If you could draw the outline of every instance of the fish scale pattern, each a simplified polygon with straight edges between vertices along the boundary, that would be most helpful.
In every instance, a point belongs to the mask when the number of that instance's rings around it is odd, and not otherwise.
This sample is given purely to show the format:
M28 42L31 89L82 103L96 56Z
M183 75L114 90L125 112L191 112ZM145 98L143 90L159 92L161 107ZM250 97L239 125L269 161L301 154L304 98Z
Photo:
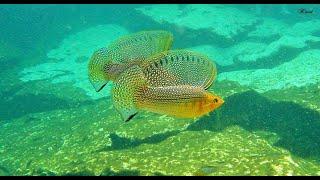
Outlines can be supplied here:
M170 32L164 31L158 30L160 31L143 31L135 33L121 37L113 42L106 48L102 48L96 51L91 58L89 62L89 79L92 85L95 87L96 91L100 91L108 82L112 76L111 72L105 71L105 66L111 63L116 63L121 65L125 67L129 63L136 61L144 61L151 56L156 54L170 49L173 41L173 36ZM124 71L127 68L123 68Z
M207 90L215 79L217 74L217 70L215 64L206 56L202 54L195 52L187 50L172 50L163 53L152 58L154 63L148 63L145 71L148 79L153 79L149 81L151 86L157 86L184 85L188 84L194 86L198 86L203 88ZM160 76L161 78L155 79ZM157 83L160 82L160 84Z
M112 89L112 94L114 106L121 115L122 119L127 121L137 114L139 109L147 110L158 113L172 115L176 117L198 117L207 113L220 106L223 102L221 98L206 91L212 84L217 75L217 70L214 62L204 55L199 53L188 50L169 50L172 44L173 38L171 32L161 31L144 31L125 36L115 41L108 48L100 49L94 53L89 63L89 69L95 69L100 72L89 71L89 78L96 90L101 90L104 86L103 82L114 80L114 86ZM95 84L93 77L98 77L97 74L100 74L100 84ZM164 103L167 107L163 106Z

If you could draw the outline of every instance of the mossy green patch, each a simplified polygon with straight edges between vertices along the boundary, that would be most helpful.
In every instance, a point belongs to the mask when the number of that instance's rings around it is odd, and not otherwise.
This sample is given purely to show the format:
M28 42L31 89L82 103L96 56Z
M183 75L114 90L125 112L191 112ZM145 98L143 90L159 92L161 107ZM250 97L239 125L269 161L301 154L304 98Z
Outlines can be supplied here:
M285 90L275 90L267 91L267 92L262 95L264 95L269 98L278 101L288 101L296 103L301 105L307 108L310 108L320 112L320 83L316 83L318 84L312 84L308 86L298 87L291 87Z
M202 120L183 121L149 113L143 113L139 119L125 123L120 120L119 116L107 100L100 100L93 104L85 105L75 108L38 113L27 115L1 126L1 152L0 164L5 164L4 170L10 168L10 174L21 175L147 175L275 175L317 175L320 165L315 162L294 156L287 150L273 145L278 135L265 133L257 133L245 130L239 125L226 124L222 122L220 130L208 126L215 126L218 120L216 115L208 116L208 121L216 123L203 124L207 129L193 129L187 128ZM227 119L222 109L220 118Z

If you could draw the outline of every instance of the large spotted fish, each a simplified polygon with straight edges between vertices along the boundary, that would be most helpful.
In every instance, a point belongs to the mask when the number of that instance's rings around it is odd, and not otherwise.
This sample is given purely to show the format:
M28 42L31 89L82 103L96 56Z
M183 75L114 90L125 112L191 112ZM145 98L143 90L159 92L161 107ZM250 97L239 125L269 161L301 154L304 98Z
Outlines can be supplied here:
M224 101L218 96L206 91L215 79L216 75L216 69L212 61L203 55L189 51L183 50L174 50L158 54L148 59L141 66L135 65L130 67L122 73L116 78L112 90L112 94L114 105L124 121L129 121L141 110L145 110L157 113L164 114L180 118L195 118L206 114L221 106Z
M89 75L89 79L91 83L94 87L97 92L101 90L110 80L114 80L125 70L134 65L138 65L145 61L148 58L161 52L169 50L171 48L173 40L173 36L170 32L158 30L159 31L143 31L124 36L118 39L112 43L106 48L102 48L94 52L89 62L88 69Z
M171 50L159 53L147 59L139 65L141 68L147 80L149 86L158 87L172 86L183 85L188 85L200 87L204 89L208 89L211 86L215 79L217 74L217 70L215 64L206 56L202 54L188 50Z

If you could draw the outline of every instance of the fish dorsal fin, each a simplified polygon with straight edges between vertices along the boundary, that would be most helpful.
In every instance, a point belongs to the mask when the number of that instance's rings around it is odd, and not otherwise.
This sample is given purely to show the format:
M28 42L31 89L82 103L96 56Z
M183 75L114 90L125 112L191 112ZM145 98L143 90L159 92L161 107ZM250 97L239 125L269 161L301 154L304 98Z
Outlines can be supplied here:
M142 61L152 56L161 52L169 50L171 48L173 41L173 36L171 32L159 30L153 31L142 31L128 35L122 37L110 44L108 48L108 57L114 62L122 63L126 63L130 61L138 60Z
M160 53L150 58L142 67L147 78L149 86L166 86L185 85L189 85L201 87L205 89L209 88L215 79L217 74L215 63L206 56L205 55L188 50L172 50Z
M136 107L136 99L137 91L146 85L146 80L142 71L140 67L136 66L132 66L121 74L116 80L112 89L112 93L113 103L115 107L115 108L120 114L122 119L126 122L132 119L138 112L137 108Z
M109 59L108 61L107 53L107 49L105 48L101 48L93 53L93 54L89 61L88 68L88 73L89 79L91 83L97 92L98 92L107 84L110 79L108 78L108 74L106 73L104 69L107 64L112 62Z

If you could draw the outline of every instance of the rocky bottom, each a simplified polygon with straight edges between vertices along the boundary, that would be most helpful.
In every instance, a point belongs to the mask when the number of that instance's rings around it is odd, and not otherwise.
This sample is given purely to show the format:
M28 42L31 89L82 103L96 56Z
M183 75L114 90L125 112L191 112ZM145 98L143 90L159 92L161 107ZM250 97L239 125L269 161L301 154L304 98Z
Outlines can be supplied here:
M306 88L289 89L284 92L278 91L271 91L264 94L260 94L248 88L229 82L224 81L215 84L213 91L224 97L225 101L223 107L198 120L176 119L164 115L160 115L144 112L139 113L136 119L127 123L122 122L108 97L98 100L79 100L79 104L59 107L55 110L22 114L14 119L2 121L0 127L0 175L195 175L199 176L206 175L320 175L320 153L319 148L320 125L319 100L310 97L317 89L317 85ZM297 95L291 98L290 94L297 94L302 92L304 96ZM61 86L60 94L67 87ZM69 88L70 94L75 95ZM23 90L19 96L23 96Z

